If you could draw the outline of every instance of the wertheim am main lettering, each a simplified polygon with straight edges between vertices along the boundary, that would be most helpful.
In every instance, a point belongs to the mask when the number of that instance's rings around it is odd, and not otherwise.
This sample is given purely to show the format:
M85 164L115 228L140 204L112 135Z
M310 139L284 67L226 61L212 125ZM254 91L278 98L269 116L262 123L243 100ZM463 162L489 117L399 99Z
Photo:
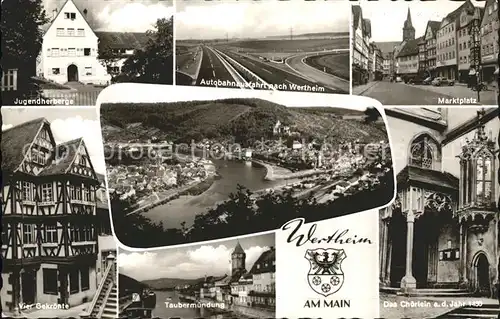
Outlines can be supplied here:
M291 243L295 242L296 247L299 247L307 243L320 244L330 243L337 244L373 244L372 240L365 238L359 237L355 234L349 234L350 230L346 229L341 230L339 229L336 230L330 235L328 237L320 238L314 236L317 227L316 223L310 225L310 226L306 234L300 232L305 220L302 218L297 218L299 219L294 219L284 224L281 229L286 230L293 229L287 239L287 243Z

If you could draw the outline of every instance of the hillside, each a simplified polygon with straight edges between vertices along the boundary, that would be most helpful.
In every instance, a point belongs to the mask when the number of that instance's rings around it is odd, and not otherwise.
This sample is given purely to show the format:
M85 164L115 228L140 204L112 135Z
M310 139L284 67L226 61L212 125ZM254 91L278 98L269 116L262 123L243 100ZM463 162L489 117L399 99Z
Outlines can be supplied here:
M154 290L158 290L171 289L175 288L176 286L189 285L195 284L200 282L204 280L204 278L194 279L167 278L158 278L160 279L146 280L142 281L142 283L150 287Z
M317 33L307 33L294 35L294 38L306 38L311 37L309 38L322 37L336 37L349 36L349 32L319 32ZM285 35L269 36L265 38L272 39L281 39L281 38L285 39L289 39L291 35L287 34L289 35Z
M245 145L264 138L270 138L272 134L272 128L278 120L285 125L289 126L292 131L297 132L304 138L314 138L323 139L327 136L335 138L332 142L339 142L345 139L357 138L375 140L387 139L387 133L373 124L366 124L358 120L345 120L340 117L344 115L363 115L362 112L347 109L333 108L290 108L267 101L256 99L227 99L227 100L145 104L102 104L101 109L101 116L103 135L105 142L125 142L136 139L144 141L154 136L161 140L173 141L177 143L182 142L198 141L204 138L210 138L230 140Z

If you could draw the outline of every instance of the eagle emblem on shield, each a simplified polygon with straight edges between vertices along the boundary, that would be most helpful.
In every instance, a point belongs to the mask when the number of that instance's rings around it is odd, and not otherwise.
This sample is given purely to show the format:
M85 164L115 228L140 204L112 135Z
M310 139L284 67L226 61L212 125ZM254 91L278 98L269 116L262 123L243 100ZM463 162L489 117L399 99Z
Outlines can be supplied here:
M335 249L331 248L327 249L317 248L319 249L310 249L306 251L305 257L310 263L310 269L308 275L308 282L311 288L317 293L326 297L335 293L340 290L344 282L344 274L341 268L342 261L347 257L345 251L342 249Z

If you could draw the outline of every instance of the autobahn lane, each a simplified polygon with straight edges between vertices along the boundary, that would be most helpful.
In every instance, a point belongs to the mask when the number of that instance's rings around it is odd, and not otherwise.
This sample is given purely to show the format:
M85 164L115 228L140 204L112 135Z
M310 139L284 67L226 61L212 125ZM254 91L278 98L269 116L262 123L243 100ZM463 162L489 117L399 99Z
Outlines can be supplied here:
M313 79L318 82L321 83L327 87L340 91L343 93L349 93L349 89L350 85L349 81L328 73L324 72L313 67L305 63L305 59L308 57L317 54L305 53L291 57L286 60L286 64L293 70L308 77Z
M272 62L264 62L238 54L234 52L224 51L224 53L257 75L269 84L272 84L277 90L288 91L302 91L311 92L334 93L340 93L340 90L336 90L333 88L325 87L324 84L311 80L306 79L296 74L292 71L288 72L279 68L272 66Z
M196 81L196 85L203 86L208 86L215 87L218 80L221 81L229 81L234 82L234 78L232 76L220 60L214 53L213 51L206 47L202 47L203 53L200 70Z

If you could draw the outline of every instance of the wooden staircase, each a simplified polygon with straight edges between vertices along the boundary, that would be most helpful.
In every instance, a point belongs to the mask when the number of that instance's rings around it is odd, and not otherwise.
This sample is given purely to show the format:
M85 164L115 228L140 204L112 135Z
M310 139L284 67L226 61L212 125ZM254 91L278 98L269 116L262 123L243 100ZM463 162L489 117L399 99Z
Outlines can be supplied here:
M99 318L109 319L118 317L118 298L116 274L116 261L112 255L110 259L108 256L108 265L94 297L89 308L87 310L87 315L81 317L88 319Z
M100 317L101 318L109 319L114 318L112 319L117 318L118 312L118 296L116 283L114 283L109 294L103 309L102 314Z

